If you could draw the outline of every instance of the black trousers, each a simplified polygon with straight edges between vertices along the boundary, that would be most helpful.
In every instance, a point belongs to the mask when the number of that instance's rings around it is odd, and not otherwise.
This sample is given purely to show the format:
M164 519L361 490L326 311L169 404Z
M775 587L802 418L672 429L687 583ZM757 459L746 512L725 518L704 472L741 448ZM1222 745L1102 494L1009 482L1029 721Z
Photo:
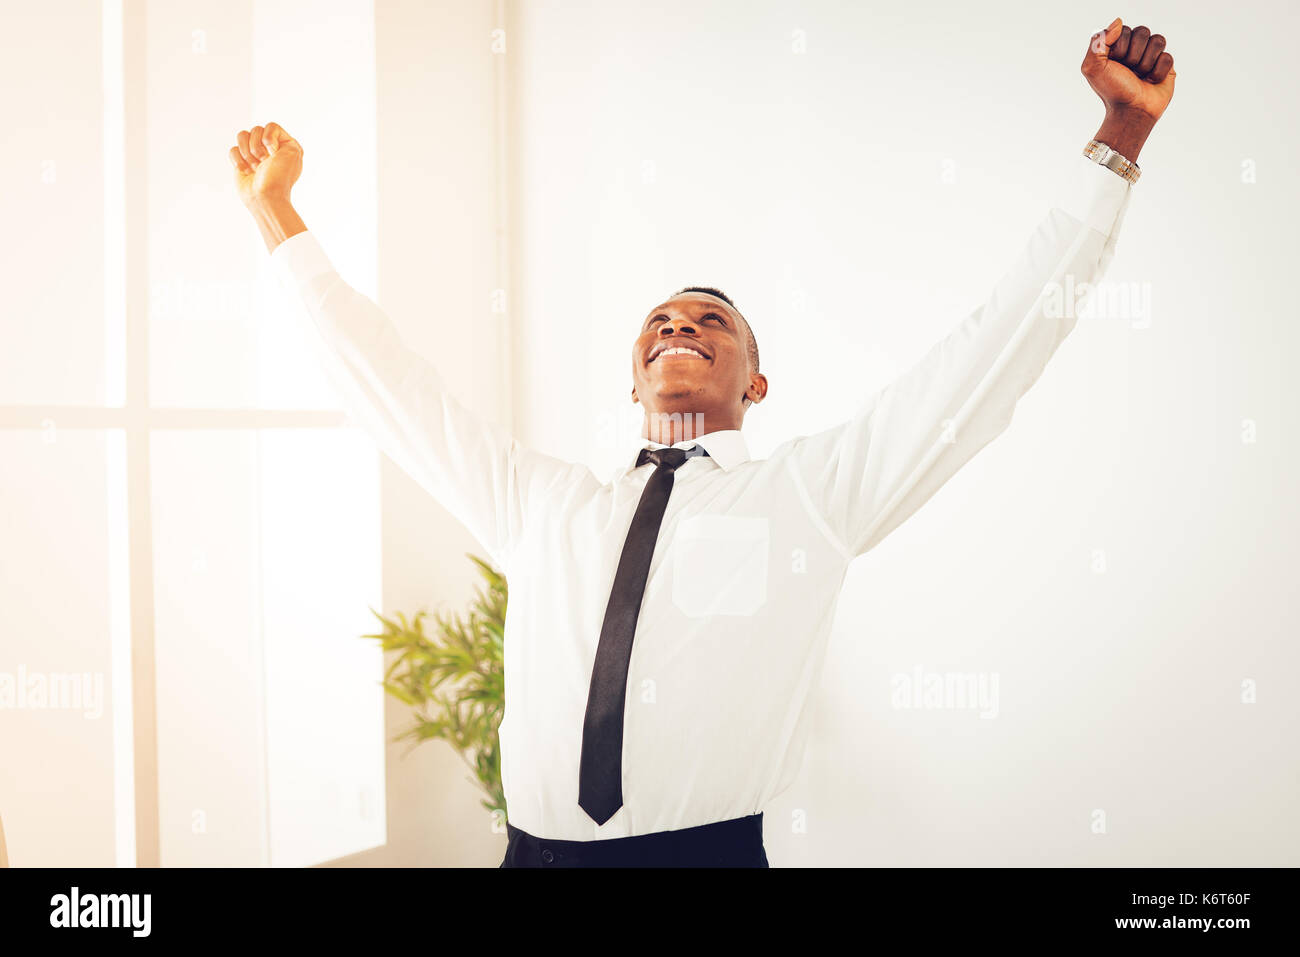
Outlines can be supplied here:
M762 813L691 828L628 837L586 841L563 841L538 838L507 823L508 845L501 867L769 867L762 841Z

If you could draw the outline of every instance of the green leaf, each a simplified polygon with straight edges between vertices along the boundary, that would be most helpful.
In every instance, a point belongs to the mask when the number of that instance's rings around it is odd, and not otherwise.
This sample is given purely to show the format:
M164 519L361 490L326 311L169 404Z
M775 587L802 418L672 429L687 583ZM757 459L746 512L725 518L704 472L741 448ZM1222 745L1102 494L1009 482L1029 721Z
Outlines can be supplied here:
M504 629L509 590L504 575L484 560L468 554L483 579L463 613L419 610L409 617L400 610L387 618L371 607L383 630L360 637L378 642L387 659L382 685L387 693L411 707L414 725L393 737L393 742L410 741L412 748L427 740L445 739L465 762L484 798L480 803L489 811L506 809L501 783L498 731L504 711Z

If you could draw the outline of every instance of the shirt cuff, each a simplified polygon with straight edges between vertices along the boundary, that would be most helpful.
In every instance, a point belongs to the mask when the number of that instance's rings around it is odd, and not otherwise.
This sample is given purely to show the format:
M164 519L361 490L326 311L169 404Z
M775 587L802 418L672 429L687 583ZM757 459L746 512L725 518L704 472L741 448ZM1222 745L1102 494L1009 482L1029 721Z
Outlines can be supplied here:
M305 287L318 277L335 273L335 268L320 244L309 231L303 231L282 241L270 254L272 267L282 281L291 287L297 286Z
M1104 235L1110 235L1116 226L1116 219L1132 187L1131 183L1108 168L1081 155L1074 159L1074 165L1068 176L1063 199L1058 208Z

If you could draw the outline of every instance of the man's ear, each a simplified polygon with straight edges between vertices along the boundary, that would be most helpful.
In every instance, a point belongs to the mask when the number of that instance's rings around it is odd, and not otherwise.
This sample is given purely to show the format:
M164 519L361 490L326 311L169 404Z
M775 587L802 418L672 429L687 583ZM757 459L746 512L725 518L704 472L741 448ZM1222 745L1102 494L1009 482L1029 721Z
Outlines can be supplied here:
M758 373L751 377L748 389L746 391L744 399L753 404L757 404L763 400L767 393L768 385L765 375Z
M639 399L634 385L631 391L631 396L633 404L639 404Z

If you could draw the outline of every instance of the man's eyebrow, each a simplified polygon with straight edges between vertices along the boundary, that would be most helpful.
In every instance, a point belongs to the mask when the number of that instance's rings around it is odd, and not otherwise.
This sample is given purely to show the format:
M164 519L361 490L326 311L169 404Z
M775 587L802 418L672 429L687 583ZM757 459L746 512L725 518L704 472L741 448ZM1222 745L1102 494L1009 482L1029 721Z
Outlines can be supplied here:
M717 303L703 303L699 304L700 308L704 309L704 314L711 312L717 313L731 319L729 309L725 303L719 302ZM658 315L665 313L668 303L664 303L653 308L646 316L645 321L646 322Z

